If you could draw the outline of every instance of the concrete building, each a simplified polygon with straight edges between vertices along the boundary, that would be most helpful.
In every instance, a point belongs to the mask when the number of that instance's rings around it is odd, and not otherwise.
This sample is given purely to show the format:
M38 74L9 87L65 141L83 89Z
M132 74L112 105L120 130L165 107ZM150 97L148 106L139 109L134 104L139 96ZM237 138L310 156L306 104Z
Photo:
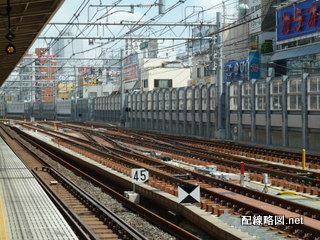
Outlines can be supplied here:
M112 91L112 82L106 82L105 76L107 75L107 69L103 67L87 67L83 66L85 67L79 67L78 70L77 76L78 76L76 88L76 97L79 98L91 98L109 95Z
M169 61L165 59L155 58L146 58L141 60L141 89L144 91L149 91L154 89L163 88L174 88L187 86L188 82L190 79L190 67L184 67L180 61Z
M35 64L35 88L36 86L35 93L35 97L36 101L54 101L56 97L56 71L57 61L56 61L54 56L45 53L46 48L37 48L36 47L35 52L38 58L36 59Z
M192 86L196 85L216 83L217 73L217 61L215 58L217 55L218 48L216 48L216 37L211 35L217 30L216 26L212 27L204 26L196 26L192 31L192 37L201 37L212 36L212 41L206 40L195 40L190 43L190 50L192 54L191 61L192 66L191 79L188 83L188 86Z

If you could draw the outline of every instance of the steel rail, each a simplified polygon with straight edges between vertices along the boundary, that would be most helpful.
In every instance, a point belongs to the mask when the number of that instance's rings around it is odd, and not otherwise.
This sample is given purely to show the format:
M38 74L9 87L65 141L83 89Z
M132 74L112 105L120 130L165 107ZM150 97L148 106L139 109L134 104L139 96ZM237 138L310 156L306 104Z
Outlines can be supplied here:
M61 183L71 192L87 204L91 208L89 209L94 209L95 214L100 218L98 219L103 219L107 226L115 232L119 236L124 239L147 240L147 238L140 233L129 225L123 220L92 197L68 179L54 169L46 166L45 170L55 177Z
M162 165L161 170L167 170L169 173L174 174L170 178L166 175L160 174L152 168L147 168L150 172L158 177L164 178L178 185L184 185L185 183L179 178L177 182L175 175L182 175L191 179L198 179L213 186L217 186L230 189L231 191L261 199L261 201L272 203L274 205L281 206L294 212L298 212L305 215L316 219L320 219L320 210L289 201L254 190L242 187L238 185L230 183L204 175L204 174L199 173L167 164L164 162L146 157L146 156L119 149L107 149L105 153L73 142L67 139L62 139L70 144L74 145L87 150L94 154L108 158L112 158L119 162L123 162L134 167L147 167L123 158L125 156L139 161L148 164L152 167ZM82 143L94 145L99 147L99 144L82 139L70 136L73 140L82 142ZM98 135L106 135L96 132L92 131L92 134ZM55 136L55 135L50 133L44 131L44 133ZM63 134L67 137L70 135ZM102 151L106 149L101 148ZM114 152L114 154L110 153Z
M243 212L250 212L254 214L267 215L274 215L274 213L264 209L253 207L250 204L237 201L232 196L222 195L218 195L205 188L201 188L201 194L209 194L213 196L224 200L224 202L229 203L234 203L233 205L238 209L242 211ZM164 179L166 179L173 184L182 186L185 185L195 185L177 178L162 174L163 173L156 172L151 169L151 174L155 174ZM295 225L294 227L300 231L304 233L308 233L309 235L316 236L319 232L318 228L316 226L302 225ZM35 140L35 142L42 142L41 144L46 148L49 150L54 151L58 151L65 156L65 152L64 154L63 151L57 149L51 145L41 141L32 136L27 137ZM88 163L85 164L87 168L89 167ZM292 228L294 226L288 226L288 228ZM72 156L73 159L77 159L76 157ZM79 158L78 160L75 161L79 161ZM77 163L80 164L80 162Z
M95 185L99 187L104 191L111 195L127 207L138 214L143 216L151 222L158 226L159 226L174 236L180 239L200 240L201 239L185 230L155 214L152 212L137 204L132 202L121 194L109 187L100 180L96 180L97 174L101 174L101 178L105 178L105 173L99 173L100 169L96 168L90 164L85 163L78 158L72 155L62 151L34 137L24 133L19 129L15 128L14 131L27 141L52 158L56 160L68 168L92 182Z

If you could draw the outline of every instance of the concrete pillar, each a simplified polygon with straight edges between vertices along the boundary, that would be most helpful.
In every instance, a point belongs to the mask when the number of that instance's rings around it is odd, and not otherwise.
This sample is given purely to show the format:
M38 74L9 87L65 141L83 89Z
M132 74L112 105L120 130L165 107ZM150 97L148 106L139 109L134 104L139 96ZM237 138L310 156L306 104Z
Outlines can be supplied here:
M304 149L308 149L309 147L308 128L308 74L303 74L302 79L302 86L301 91L302 107L301 112L302 110L301 118L302 116L302 142L303 146L300 148Z
M191 97L192 99L191 104L192 102L191 113L191 134L194 135L195 135L195 129L196 125L195 120L195 88L194 86L190 89L192 90L191 93L192 91Z
M160 130L159 125L159 91L157 91L155 92L156 96L155 94L156 100L156 104L155 108L156 112L156 123L155 128L156 130Z
M282 145L284 146L288 146L288 105L288 101L287 97L288 97L287 91L288 87L288 76L283 76L282 95L282 134Z
M173 131L173 118L172 113L173 115L172 104L173 106L172 101L172 91L174 90L170 89L168 91L167 89L169 96L169 107L168 111L169 119L169 132L172 133Z
M150 109L151 117L151 129L154 130L154 110L155 108L154 103L155 95L154 97L154 92L151 92L151 105Z
M183 113L183 134L187 135L187 89L189 88L184 88L183 97L184 104Z
M139 102L139 127L140 129L144 128L143 124L142 123L143 118L143 114L145 110L144 106L145 104L146 103L142 101L143 99L144 92L143 94L143 92L139 92L138 94Z
M138 128L138 103L137 99L138 101L138 97L137 93L134 93L134 107L135 105L134 110L135 108L134 117L134 123L135 121L134 127L137 128Z
M166 127L165 112L166 111L165 108L165 90L163 90L161 91L162 97L162 107L163 105L162 111L162 115L161 113L162 117L162 131L167 131Z
M265 128L266 134L266 144L269 145L272 143L271 138L271 103L270 105L271 101L270 94L271 94L270 87L270 83L271 79L272 78L268 77L266 79L266 88L265 105L265 120L266 124Z
M175 133L179 133L180 129L179 128L179 103L180 105L179 92L180 88L176 90L176 112L175 110L176 118L176 126Z
M237 93L238 101L238 109L237 113L238 121L238 131L237 140L242 140L243 138L243 132L242 117L242 87L243 81L238 81L238 95Z
M210 96L211 92L211 88L214 88L214 85L208 85L207 88L207 100L206 117L206 132L205 136L208 138L210 138L210 126L211 122L210 113L210 108L212 104L212 100Z
M230 82L226 82L226 87L225 96L226 100L225 98L226 112L225 116L226 118L226 139L230 139L231 137L231 133L230 128L231 130L230 123Z
M202 118L203 114L202 105L203 95L203 91L205 91L204 89L208 88L207 87L207 85L202 85L204 86L199 86L199 100L198 111L199 127L198 132L199 130L199 136L203 137L204 136L203 131L203 116Z
M251 104L251 142L256 142L256 128L257 130L256 121L256 106L255 95L256 83L256 79L252 79L250 82L251 92L251 100L250 98Z

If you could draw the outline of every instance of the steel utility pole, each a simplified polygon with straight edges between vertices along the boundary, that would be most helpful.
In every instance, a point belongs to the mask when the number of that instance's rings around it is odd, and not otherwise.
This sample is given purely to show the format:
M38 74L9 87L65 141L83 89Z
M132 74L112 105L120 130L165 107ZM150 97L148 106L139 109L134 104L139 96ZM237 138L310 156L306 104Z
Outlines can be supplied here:
M217 78L216 87L217 85L216 94L216 122L215 133L215 137L220 138L224 138L223 117L224 119L223 105L224 107L223 90L223 42L222 35L223 31L220 30L223 28L221 21L221 12L217 12L216 15L217 22L217 26L219 33L217 41L217 43L219 47L219 56L217 62Z
M121 92L120 99L120 126L125 126L125 108L124 110L125 104L125 97L124 88L123 65L124 58L123 49L121 49L120 55L121 63L120 84L120 88Z

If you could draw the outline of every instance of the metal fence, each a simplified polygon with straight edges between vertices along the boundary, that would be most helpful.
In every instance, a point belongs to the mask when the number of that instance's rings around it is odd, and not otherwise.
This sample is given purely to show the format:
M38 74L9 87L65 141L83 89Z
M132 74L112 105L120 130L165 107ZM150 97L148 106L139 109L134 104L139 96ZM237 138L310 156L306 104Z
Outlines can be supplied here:
M125 125L134 128L167 132L177 134L198 136L208 138L218 137L216 126L217 118L217 109L221 107L223 114L223 127L224 138L236 140L249 141L256 143L269 144L308 149L320 151L320 76L310 75L303 76L261 79L257 80L230 82L224 84L225 95L219 102L216 95L216 88L215 84L181 88L161 89L145 92L134 92L126 95L123 108ZM121 116L121 96L119 94L89 99L82 99L51 102L17 103L0 103L0 116L17 117L33 117L37 118L82 121L102 121L119 123Z

